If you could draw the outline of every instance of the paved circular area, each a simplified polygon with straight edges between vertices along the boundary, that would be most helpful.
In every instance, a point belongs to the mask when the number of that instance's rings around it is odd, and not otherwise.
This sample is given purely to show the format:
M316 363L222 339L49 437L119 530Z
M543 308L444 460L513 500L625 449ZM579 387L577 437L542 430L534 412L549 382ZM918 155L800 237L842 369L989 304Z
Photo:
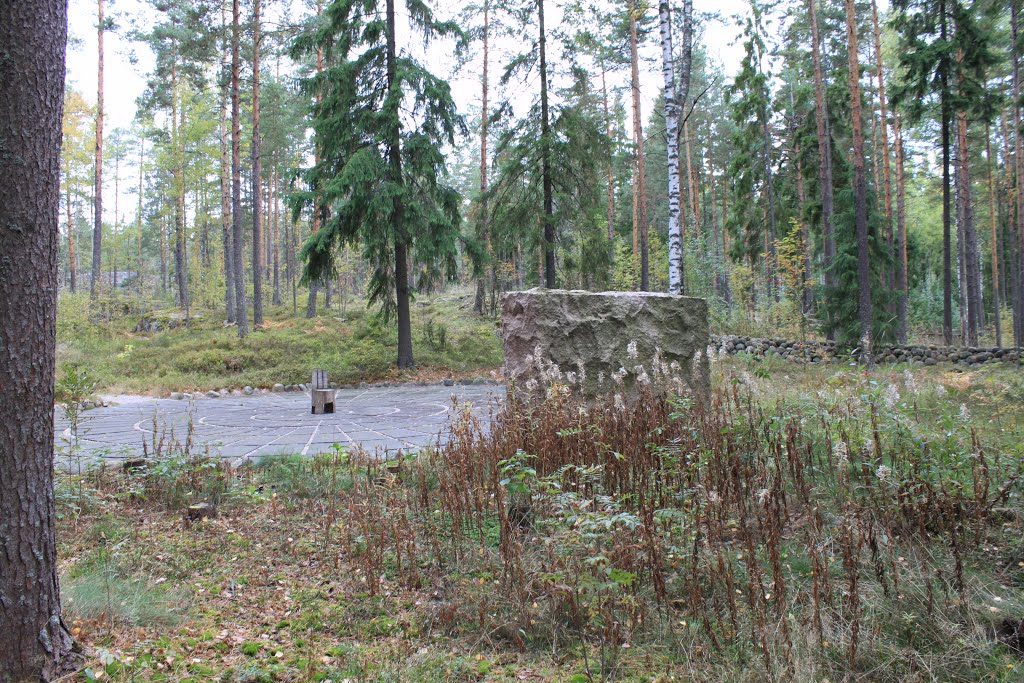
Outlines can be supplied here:
M125 397L111 398L111 406L83 412L78 432L78 453L87 460L136 458L143 453L143 441L151 445L155 439L186 441L190 418L193 426L193 450L209 447L211 453L223 458L243 460L278 454L299 454L310 455L330 450L335 443L345 446L358 445L371 452L407 451L444 441L454 404L468 404L474 413L484 418L504 395L503 386L443 386L419 386L337 390L335 414L312 415L310 397L305 393L278 393L183 400ZM58 407L56 423L56 440L59 461L68 462L67 453L71 437L68 422Z

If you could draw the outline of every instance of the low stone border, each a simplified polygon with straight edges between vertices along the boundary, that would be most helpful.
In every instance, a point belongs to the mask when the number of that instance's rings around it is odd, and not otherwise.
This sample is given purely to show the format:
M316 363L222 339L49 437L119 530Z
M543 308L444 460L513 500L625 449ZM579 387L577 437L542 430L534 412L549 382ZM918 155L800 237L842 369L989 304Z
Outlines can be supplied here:
M797 363L825 363L848 362L854 359L856 353L837 350L835 342L811 340L804 342L779 338L764 338L734 335L711 335L712 345L717 353L724 354L748 353L755 356L775 355ZM978 367L988 362L1016 361L1018 357L1016 348L982 347L950 347L934 345L899 345L876 348L875 359L877 363L917 363L925 365L936 365L940 363L952 363L969 367Z
M381 388L438 386L501 385L499 381L480 376L475 377L457 379L447 378L436 382L416 381L375 382L370 384L366 382L343 384L331 382L329 388L339 390L363 390ZM256 388L249 386L242 388L211 390L204 392L170 392L167 397L175 400L212 399L226 397L250 396L258 394L264 394L288 392L305 392L309 390L308 385L304 383L287 385L278 383L269 388Z

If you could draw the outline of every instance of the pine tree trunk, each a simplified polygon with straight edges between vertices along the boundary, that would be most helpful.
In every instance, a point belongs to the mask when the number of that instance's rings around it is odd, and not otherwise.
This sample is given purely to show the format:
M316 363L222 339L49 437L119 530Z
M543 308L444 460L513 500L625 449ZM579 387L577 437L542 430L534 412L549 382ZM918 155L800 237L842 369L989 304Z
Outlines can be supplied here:
M553 183L551 175L551 145L548 94L549 87L546 51L546 34L544 18L544 0L537 0L539 31L539 51L541 86L541 120L542 174L544 214L543 227L545 287L552 289L556 287L555 256L556 235L554 222L553 193Z
M280 181L277 154L275 149L273 160L273 179L272 183L273 205L273 288L272 303L276 306L281 306L280 273L279 233L280 215L279 197L280 193Z
M816 0L807 0L812 37L812 54L814 69L815 97L815 115L819 162L819 184L821 193L824 281L827 291L835 287L835 278L832 269L836 254L835 238L832 224L833 208L833 192L831 147L829 125L821 56L821 43L817 23ZM830 326L826 331L826 335L829 340L834 339L834 330Z
M1018 349L1019 362L1024 362L1020 352L1024 344L1024 143L1020 131L1020 127L1022 115L1020 103L1024 88L1021 83L1019 40L1019 0L1011 0L1011 37L1013 69L1013 126L1015 142L1015 160L1017 259L1015 283L1014 328L1015 345Z
M945 346L949 346L953 344L952 321L952 308L951 217L950 143L951 117L949 107L948 65L943 60L940 64L940 75L941 143L942 147L943 183L943 333ZM942 41L947 41L947 21L945 0L940 0L940 37Z
M999 270L999 251L998 218L996 203L995 167L996 163L993 157L990 125L986 123L985 131L986 141L986 154L988 182L990 229L990 253L994 327L996 346L1002 348L1002 343Z
M882 52L880 26L876 0L872 0L872 17L876 66L879 95L879 108L881 119L880 129L882 145L882 161L886 234L887 244L891 255L894 248L892 183L892 176L890 160L890 147L888 129L888 116Z
M634 136L636 143L636 155L637 181L634 187L638 207L637 216L639 239L640 269L640 291L649 291L648 235L647 214L646 177L643 130L640 103L639 63L638 50L637 18L641 10L637 0L633 0L630 7L629 24L631 60L631 81Z
M873 320L869 252L867 185L865 167L860 79L855 1L846 0L846 20L849 67L849 81L852 140L852 161L854 169L854 194L858 265L858 315L860 327L860 341L862 358L869 366L873 363L872 350L872 324Z
M776 212L773 166L771 155L772 145L769 125L770 117L766 103L766 109L763 113L763 161L766 183L766 192L768 199L768 207L766 245L766 272L769 297L774 301L779 301L779 289L777 281L778 264L776 243L777 239Z
M139 176L138 199L136 227L137 231L137 245L138 249L137 254L136 277L137 288L140 293L142 289L143 269L141 246L141 238L143 230L143 197L145 174L144 166L145 160L145 138L141 137L139 143Z
M160 221L159 240L159 253L161 265L161 293L166 294L168 283L168 265L166 239L167 224L166 215L161 215ZM162 201L164 208L164 212L166 209L166 204Z
M70 290L73 294L77 289L77 271L75 241L74 227L72 214L71 193L70 177L65 177L66 193L66 213L67 235L68 240Z
M117 267L117 243L119 223L119 168L121 156L119 151L115 149L115 174L114 179L115 183L114 194L114 220L112 226L112 233L110 243L110 269L112 289L116 290L118 284Z
M960 215L963 221L963 252L967 310L966 323L966 340L968 346L977 347L979 338L981 305L979 256L973 206L969 161L969 147L967 131L967 118L965 110L958 113L958 151Z
M240 21L239 0L232 0L232 49L231 72L232 142L232 242L235 291L236 319L238 336L243 339L248 333L248 318L246 308L246 294L244 269L243 242L244 238L241 220L241 140L240 117Z
M50 681L76 670L83 657L62 619L55 536L54 467L54 392L60 199L60 163L67 32L67 4L58 0L20 0L0 3L0 94L0 306L0 464L0 677L5 681Z
M607 226L608 252L608 282L610 283L614 276L615 250L614 220L615 210L615 194L614 171L611 156L606 165L607 187L606 186L607 202L606 216ZM607 138L611 143L613 135L612 122L609 109L606 76L606 70L603 58L600 63L602 82L602 99Z
M95 128L95 137L94 210L92 269L90 287L90 295L94 300L97 296L101 274L102 251L103 147L104 111L104 21L104 0L98 0L98 22L97 26L98 56L97 101Z
M905 190L904 155L900 118L898 114L894 112L894 133L896 149L896 253L897 337L898 343L903 344L907 343L907 309L909 288L908 283Z
M711 149L710 145L707 152L710 195L710 212L712 223L712 232L714 252L715 292L722 297L727 306L731 306L731 294L728 276L725 266L725 236L724 221L726 220L724 208L721 228L716 210L717 205L715 176Z
M679 133L680 105L675 78L669 4L668 0L660 0L659 5L659 18L662 53L662 68L665 98L664 113L666 126L668 193L669 293L682 294L684 290L684 271L681 218L680 213L679 146ZM684 59L686 59L686 51L684 46Z
M252 130L251 154L252 160L252 195L253 217L252 261L253 283L253 328L263 327L263 252L262 217L263 204L262 191L262 168L260 120L260 0L253 0L253 47Z
M481 237L485 244L487 259L488 277L493 300L496 281L494 257L490 236L487 193L488 189L487 143L488 113L489 21L489 0L484 0L483 51L483 60L481 82L482 95L480 141L480 209ZM484 315L487 285L485 277L478 277L475 310L478 315Z
M231 165L229 159L229 134L227 124L230 84L226 75L230 72L229 41L227 34L227 26L225 5L221 2L221 28L223 37L222 54L220 125L220 161L221 218L222 228L223 263L225 282L225 318L228 323L234 323L236 312L236 296L232 226L232 210Z
M172 65L171 74L171 94L172 144L174 148L174 163L172 172L175 196L174 229L175 240L174 253L175 276L179 306L185 310L187 320L189 316L188 276L186 263L185 206L184 155L184 131L185 112L182 106L180 125L178 117L179 113L177 86L177 72L176 65ZM172 60L177 60L176 48L172 53Z

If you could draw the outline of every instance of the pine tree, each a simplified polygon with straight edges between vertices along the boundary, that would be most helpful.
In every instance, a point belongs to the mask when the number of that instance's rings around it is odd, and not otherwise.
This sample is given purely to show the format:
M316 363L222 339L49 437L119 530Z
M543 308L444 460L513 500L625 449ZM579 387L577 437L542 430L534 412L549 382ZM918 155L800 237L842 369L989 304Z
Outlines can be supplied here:
M56 342L58 225L60 190L61 113L64 93L67 32L67 4L59 0L22 0L0 2L0 43L4 55L0 63L0 185L0 315L0 382L5 397L0 403L0 597L0 678L6 681L50 681L73 675L83 658L62 618L55 533L56 517L54 490L54 375Z
M411 259L424 264L444 260L446 273L454 274L460 214L458 193L444 184L444 158L440 146L453 143L456 132L463 128L446 82L430 74L416 59L397 50L395 0L386 0L383 8L376 2L340 0L327 7L325 20L312 34L299 37L294 49L297 55L307 55L322 47L332 66L306 82L308 92L322 94L323 102L311 119L317 146L322 156L304 177L309 189L297 196L300 206L317 201L332 208L331 214L302 250L307 263L304 279L311 281L333 273L333 255L342 244L359 242L374 270L369 283L369 301L380 304L386 317L397 312L399 368L414 366L411 329L409 267ZM406 9L413 27L426 40L461 36L456 25L437 21L425 3L407 0ZM372 18L382 9L382 21Z
M106 27L106 20L104 16L104 0L97 0L97 33L98 55L97 96L95 132L94 206L92 269L90 284L90 295L94 300L97 296L102 262L103 205L103 144L104 122L104 38Z
M857 249L858 315L860 326L861 356L870 366L873 362L873 321L868 228L867 183L865 174L864 137L862 129L860 75L855 0L846 0L847 38L848 45L850 110L852 133L852 162L854 170L854 196Z

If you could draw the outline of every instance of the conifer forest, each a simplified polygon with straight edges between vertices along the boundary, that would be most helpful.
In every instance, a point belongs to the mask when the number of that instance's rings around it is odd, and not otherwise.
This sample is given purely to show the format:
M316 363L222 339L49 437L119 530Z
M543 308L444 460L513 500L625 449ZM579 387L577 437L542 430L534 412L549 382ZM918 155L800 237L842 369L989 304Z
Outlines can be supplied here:
M290 306L294 315L312 316L341 291L358 292L399 328L399 366L413 364L408 303L416 294L458 283L474 287L477 313L494 313L500 292L539 285L572 289L670 291L709 298L716 326L724 331L789 331L853 346L920 341L977 347L1021 343L1024 194L1016 135L1021 120L1019 19L1014 3L948 0L879 3L753 2L722 8L631 2L486 2L435 8L416 2L400 7L362 2L156 2L111 10L96 2L99 81L75 80L67 88L61 163L62 205L61 279L66 290L170 300L184 312L214 308L244 336L263 323L265 306ZM103 37L113 32L152 57L130 126L105 126ZM706 44L711 34L734 36L728 47Z
M1024 0L0 0L0 683L92 681L210 683L1020 683L1024 674Z

